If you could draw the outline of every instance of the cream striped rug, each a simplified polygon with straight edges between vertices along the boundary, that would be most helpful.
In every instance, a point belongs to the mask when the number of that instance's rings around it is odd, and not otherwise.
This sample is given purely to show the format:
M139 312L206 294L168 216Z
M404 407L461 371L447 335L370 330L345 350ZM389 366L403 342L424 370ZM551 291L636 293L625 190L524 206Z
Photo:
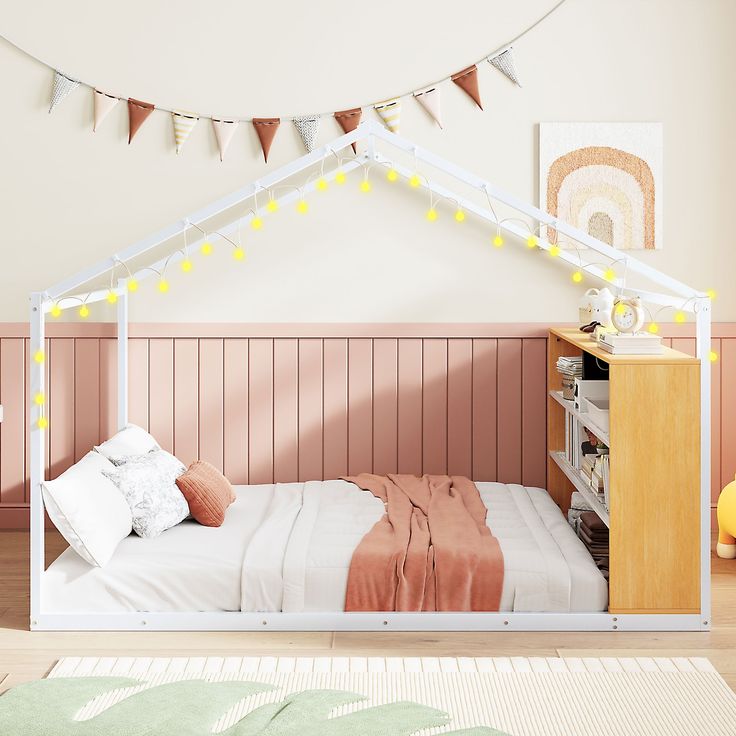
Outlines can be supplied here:
M68 657L58 662L48 678L129 677L143 681L139 687L109 691L81 709L74 719L88 720L134 693L177 681L204 679L211 682L248 681L273 687L238 701L211 726L213 733L224 732L257 708L282 701L290 694L310 690L333 690L361 694L365 700L335 707L328 713L330 720L372 707L404 700L430 707L450 716L445 725L415 731L419 734L462 733L482 734L500 732L512 736L635 735L731 736L736 733L736 697L708 660L701 658L389 658L366 657L88 658ZM391 729L380 731L355 729L352 735L409 733ZM344 731L324 729L325 735ZM491 728L468 731L480 725ZM292 733L276 729L273 733Z

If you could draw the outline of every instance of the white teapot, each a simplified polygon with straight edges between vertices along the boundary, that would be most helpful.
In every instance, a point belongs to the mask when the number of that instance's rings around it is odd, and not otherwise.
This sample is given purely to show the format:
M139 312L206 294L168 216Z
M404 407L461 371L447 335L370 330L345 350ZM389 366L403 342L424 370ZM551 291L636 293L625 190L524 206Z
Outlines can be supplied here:
M579 303L579 320L581 328L596 322L608 328L612 326L611 317L614 304L614 296L609 289L604 287L600 290L593 288L587 290Z

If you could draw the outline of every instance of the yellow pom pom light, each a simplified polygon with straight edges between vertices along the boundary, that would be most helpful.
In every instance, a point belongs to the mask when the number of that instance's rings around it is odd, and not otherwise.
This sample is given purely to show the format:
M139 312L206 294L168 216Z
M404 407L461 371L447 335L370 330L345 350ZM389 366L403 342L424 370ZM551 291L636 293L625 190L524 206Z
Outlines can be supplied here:
M213 249L212 245L209 241L205 241L201 246L200 250L201 254L206 256L211 254Z
M48 420L44 417L43 416L39 418L37 422L37 427L41 430L45 430L48 426Z
M118 300L118 296L116 292L112 290L111 290L107 292L106 298L107 302L111 304L115 304Z
M338 170L335 175L335 182L340 185L345 183L346 179L346 175L345 174L342 170Z
M169 290L169 283L165 279L161 278L158 283L158 289L160 293L167 293Z
M233 257L237 260L242 262L245 258L245 252L243 248L241 247L236 247L233 252Z
M278 211L279 207L277 200L273 199L269 199L269 200L266 206L268 212L274 213L274 212Z
M674 316L675 322L678 323L682 324L686 321L686 317L685 313L681 311L677 311Z
M297 212L301 214L306 214L309 208L308 203L303 199L298 201L296 208Z
M192 261L187 258L181 262L181 270L186 273L191 272L193 268L193 264Z
M320 177L316 182L316 186L317 190L322 191L323 191L327 190L328 186L328 182L327 181L324 177Z
M459 223L463 222L465 219L465 215L464 211L460 208L458 208L455 212L454 217L455 221Z
M251 219L251 228L255 230L260 230L263 226L263 221L260 217L256 216Z
M41 392L34 394L34 403L38 406L43 406L45 402L45 395Z
M718 360L718 356L717 352L713 351L710 351L709 356L711 362L715 362Z
M45 359L45 355L43 350L39 350L34 353L34 354L33 358L35 363L39 364L43 363Z
M421 180L418 174L414 174L409 178L409 183L411 187L416 188L420 186L421 184Z
M707 296L712 300L716 300L717 292L712 288L711 288L706 291Z
M438 216L436 209L432 208L431 208L426 212L426 217L428 221L433 222L437 220Z
M554 257L558 257L560 254L561 250L559 246L555 244L550 246L549 252L550 256Z
M50 312L52 316L52 317L56 318L60 317L62 313L62 310L57 302L51 308Z
M609 282L613 282L615 280L616 276L616 275L613 269L609 268L607 269L606 269L603 275L604 279Z
M616 304L615 309L616 314L622 315L621 314L625 313L626 309L625 305L620 302Z
M90 313L90 311L86 304L84 304L79 308L78 313L78 315L82 318L84 319L88 317Z
M361 183L360 186L360 190L365 193L369 193L371 190L371 183L368 179L364 179Z
M578 283L582 282L583 278L583 275L581 271L577 271L573 273L572 278L573 282Z
M132 278L130 278L127 282L127 288L129 292L136 292L138 289L138 283L136 279Z
M396 182L399 176L398 173L395 169L391 168L390 168L387 173L387 180L391 182Z
M533 248L537 246L538 242L537 237L532 234L528 236L527 241L527 245L529 248Z
M494 246L498 248L499 247L503 246L504 242L503 238L500 234L496 234L492 241Z
M655 322L651 322L648 327L648 331L652 334L657 334L659 331L659 325Z

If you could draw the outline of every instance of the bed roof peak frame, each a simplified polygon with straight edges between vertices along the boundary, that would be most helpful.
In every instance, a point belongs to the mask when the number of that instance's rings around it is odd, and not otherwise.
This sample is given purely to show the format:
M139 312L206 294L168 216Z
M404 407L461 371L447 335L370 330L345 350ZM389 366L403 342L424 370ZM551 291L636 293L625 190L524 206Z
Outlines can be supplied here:
M392 148L412 155L417 164L425 164L485 194L490 207L483 207L437 182L423 176L419 187L456 202L459 207L518 237L526 238L530 232L515 221L499 221L490 202L494 199L537 223L539 249L548 250L556 245L541 235L541 227L554 229L611 262L622 264L626 274L635 272L663 289L662 293L630 289L617 277L612 283L622 295L640 295L646 302L694 313L696 326L696 356L700 360L701 544L701 614L612 614L490 613L377 614L333 613L320 614L248 613L203 613L61 614L44 611L41 585L44 568L44 512L41 484L45 476L45 432L36 426L44 411L31 400L30 433L30 528L31 545L30 566L31 630L250 630L268 628L279 630L579 630L708 630L710 619L710 378L711 306L709 296L521 200L496 188L488 181L390 131L375 121L365 121L352 131L308 153L111 256L43 290L30 295L30 355L43 354L45 339L45 315L55 304L64 307L106 299L109 289L95 290L81 294L73 293L88 283L143 255L192 227L206 233L205 222L308 169L338 157L338 152L358 141L366 142L366 150L338 166L345 173L367 166L389 166L407 178L416 173L380 151ZM118 426L126 425L128 413L127 349L128 327L128 301L127 278L119 278L113 289L117 295L118 401ZM44 362L31 361L29 395L45 394ZM166 264L180 261L184 256L179 251L131 274L137 281L147 279ZM226 236L266 208L258 208L212 233ZM281 203L290 203L316 187L312 180L302 188L277 197ZM573 269L582 268L577 256L563 249L557 259ZM605 281L604 268L588 264L584 271ZM334 180L338 168L322 174L327 181ZM189 245L194 250L205 240L203 236Z

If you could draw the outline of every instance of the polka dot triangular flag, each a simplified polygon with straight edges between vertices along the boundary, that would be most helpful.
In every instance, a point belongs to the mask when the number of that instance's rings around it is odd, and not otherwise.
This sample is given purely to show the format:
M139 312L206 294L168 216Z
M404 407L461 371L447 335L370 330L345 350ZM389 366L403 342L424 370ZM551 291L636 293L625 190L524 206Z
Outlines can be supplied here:
M177 112L173 112L172 117L176 149L176 153L179 154L190 134L198 121L198 117L189 113Z
M219 151L221 161L223 161L225 153L229 145L238 126L238 121L220 120L212 118L212 123Z
M400 125L401 109L401 100L399 97L376 104L374 108L383 121L387 129L393 133L398 133Z
M69 78L55 70L49 112L50 113L75 89L79 86L79 82Z
M477 71L477 67L473 65L451 76L452 81L466 93L477 105L481 110L483 109L480 97L478 84Z
M252 122L261 144L265 162L267 162L271 146L274 139L280 123L280 118L254 118Z
M422 106L436 123L443 129L441 114L441 104L440 89L437 87L430 87L430 88L420 91L414 93L414 97Z
M307 151L311 152L315 146L320 123L320 117L311 115L312 116L302 116L294 118L293 122L302 140Z
M497 55L489 58L488 62L504 74L509 79L518 86L521 87L521 85L517 75L511 46L509 48Z
M95 132L104 119L120 100L117 98L95 89L94 92L94 117L93 132Z
M342 129L344 133L349 133L356 129L360 123L362 115L362 108L354 108L348 110L338 111L334 113L334 117ZM352 145L354 153L358 153L355 141Z

